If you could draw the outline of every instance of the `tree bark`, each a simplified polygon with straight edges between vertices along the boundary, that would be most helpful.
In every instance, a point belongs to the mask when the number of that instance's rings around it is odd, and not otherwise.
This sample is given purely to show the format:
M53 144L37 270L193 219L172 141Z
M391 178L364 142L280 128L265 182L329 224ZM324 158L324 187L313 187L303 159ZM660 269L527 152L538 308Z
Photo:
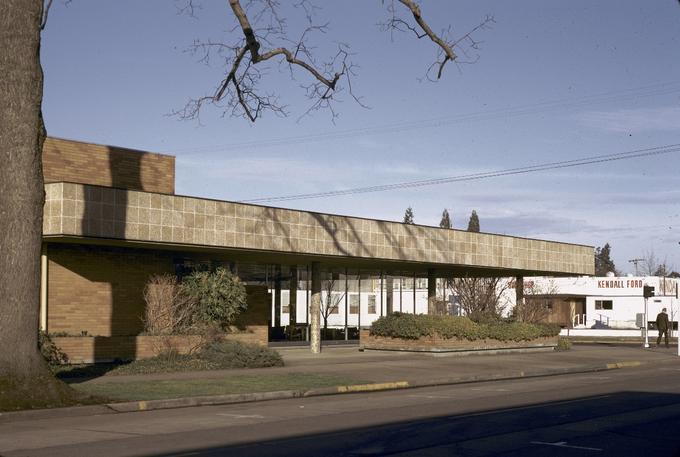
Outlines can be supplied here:
M43 75L39 57L40 49L40 31L43 8L42 0L2 0L0 4L0 67L0 100L0 219L0 344L3 348L0 352L0 409L53 406L61 404L69 397L69 389L52 376L38 349L40 262L44 192L41 155L45 134L41 111Z

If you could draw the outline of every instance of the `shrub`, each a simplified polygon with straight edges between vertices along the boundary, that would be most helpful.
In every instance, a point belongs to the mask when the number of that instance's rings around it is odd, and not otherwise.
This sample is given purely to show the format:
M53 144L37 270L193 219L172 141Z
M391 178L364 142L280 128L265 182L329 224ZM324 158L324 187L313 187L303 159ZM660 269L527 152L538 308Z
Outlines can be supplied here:
M182 291L193 300L195 307L193 314L193 323L216 323L222 326L230 325L239 313L247 308L245 286L240 282L239 278L235 276L227 269L220 267L213 272L205 271L195 271L185 278L182 283Z
M438 336L445 339L457 339L473 341L487 338L502 341L526 341L544 337L553 337L559 335L560 327L555 324L532 324L494 320L481 324L476 323L466 317L405 314L399 313L394 313L375 320L371 328L371 335L408 339L416 339L426 336Z
M210 344L197 356L222 368L255 368L264 367L283 366L283 360L279 353L274 350L254 344L249 344L237 341L226 341Z
M191 300L185 293L175 277L168 274L150 276L144 291L144 299L146 303L145 312L143 319L145 333L152 335L163 335L180 333L192 323L196 307L195 301Z
M380 336L394 337L406 339L417 339L423 336L427 335L425 326L423 320L412 314L403 314L397 312L386 316L383 316L374 321L371 327L371 333Z
M558 351L566 351L571 349L572 343L570 339L564 337L560 337L559 339L558 337L558 343L556 349Z
M38 338L38 342L39 348L43 357L51 367L66 364L68 364L69 360L67 355L53 342L48 334L42 331L39 331Z

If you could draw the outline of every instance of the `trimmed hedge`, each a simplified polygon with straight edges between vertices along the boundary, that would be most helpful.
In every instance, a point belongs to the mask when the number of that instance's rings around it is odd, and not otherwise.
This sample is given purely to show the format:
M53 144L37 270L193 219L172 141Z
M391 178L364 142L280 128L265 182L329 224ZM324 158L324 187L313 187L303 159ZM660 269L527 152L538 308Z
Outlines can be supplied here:
M472 341L487 339L502 341L527 341L545 337L554 337L560 334L560 326L556 324L533 324L501 321L489 323L478 324L466 317L406 314L397 312L390 315L379 318L371 325L371 335L407 339L415 339L438 336L444 339L456 339Z

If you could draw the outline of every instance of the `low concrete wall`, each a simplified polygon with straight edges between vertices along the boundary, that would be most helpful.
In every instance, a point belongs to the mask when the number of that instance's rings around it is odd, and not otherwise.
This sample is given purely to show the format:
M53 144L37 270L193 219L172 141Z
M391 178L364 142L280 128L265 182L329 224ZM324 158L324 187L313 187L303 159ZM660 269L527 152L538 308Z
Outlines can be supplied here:
M117 360L127 361L152 357L170 347L177 349L181 353L187 353L198 346L201 340L199 336L193 335L181 335L177 336L82 336L51 337L54 344L67 354L70 363L76 364L81 363L90 363L109 362ZM267 326L250 326L243 332L225 334L226 339L258 344L264 346L268 344Z
M562 329L560 334L561 336L580 337L637 337L644 338L644 331L641 329ZM658 335L658 330L649 330L649 337L654 337L655 339Z
M523 341L517 342L513 341L483 340L473 341L453 339L445 339L437 337L427 337L415 340L376 336L370 334L370 330L361 330L360 337L360 344L362 348L376 350L387 350L421 352L436 352L479 351L544 347L553 347L557 346L558 337L541 338L529 341Z

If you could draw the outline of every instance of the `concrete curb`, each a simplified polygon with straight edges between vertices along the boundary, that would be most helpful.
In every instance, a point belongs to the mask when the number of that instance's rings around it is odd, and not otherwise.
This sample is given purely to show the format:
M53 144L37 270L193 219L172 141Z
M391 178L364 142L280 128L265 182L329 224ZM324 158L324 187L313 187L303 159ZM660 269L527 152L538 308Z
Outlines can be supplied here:
M438 386L528 378L555 376L570 374L587 373L643 366L641 361L623 361L596 365L545 369L529 371L516 371L493 374L463 376L417 381L399 381L339 386L321 388L255 393L189 397L173 399L120 402L98 405L0 413L0 423L16 421L48 419L92 415L147 411L202 406L234 404L294 398L300 398L355 393L363 393Z

